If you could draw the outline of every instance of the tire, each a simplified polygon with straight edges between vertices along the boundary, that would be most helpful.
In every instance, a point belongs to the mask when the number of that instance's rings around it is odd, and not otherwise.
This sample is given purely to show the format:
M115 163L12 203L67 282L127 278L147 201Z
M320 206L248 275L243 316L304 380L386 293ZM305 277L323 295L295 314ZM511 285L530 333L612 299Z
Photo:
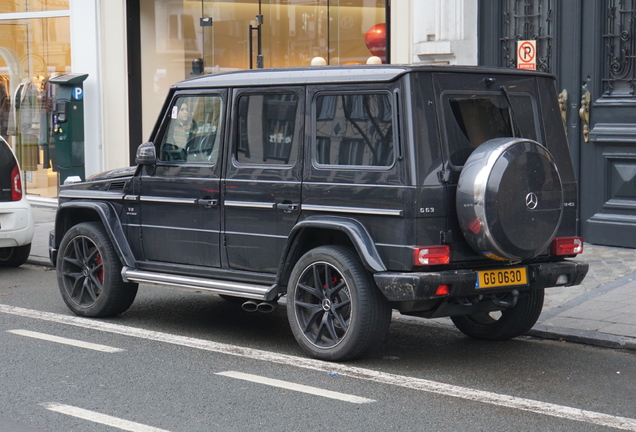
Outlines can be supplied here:
M498 313L486 312L469 315L450 317L454 324L461 332L468 336L476 339L496 341L507 340L525 334L533 327L540 315L543 306L544 298L544 289L533 289L533 290L522 292L518 299L517 303L514 307L502 311ZM499 317L495 316L500 313Z
M31 243L22 246L12 247L0 248L0 266L9 267L17 267L25 263L28 258L30 254L31 248Z
M518 261L533 258L546 250L559 228L563 211L563 189L558 169L552 156L547 149L535 141L519 138L497 138L485 142L475 149L464 165L457 185L456 205L459 223L464 237L475 251L495 260Z
M369 274L355 254L347 248L336 246L322 246L307 252L296 264L291 274L287 295L287 313L292 333L303 350L314 358L332 361L342 361L362 357L381 343L387 334L390 322L391 310L387 301L375 286Z
M91 317L104 317L117 315L126 311L132 304L137 294L138 284L134 283L125 283L121 276L122 264L101 222L88 222L73 226L64 236L60 244L56 266L58 285L63 299L67 305L76 315Z

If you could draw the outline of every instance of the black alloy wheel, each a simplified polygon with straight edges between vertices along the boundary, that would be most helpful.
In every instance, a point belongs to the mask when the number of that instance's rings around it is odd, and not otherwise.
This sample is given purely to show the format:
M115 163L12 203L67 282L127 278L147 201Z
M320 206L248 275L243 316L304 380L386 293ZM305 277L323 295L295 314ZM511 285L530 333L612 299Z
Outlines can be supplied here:
M74 313L81 316L100 317L116 315L124 312L130 307L137 293L138 285L133 283L125 283L121 277L122 266L118 256L103 226L96 222L89 222L79 224L71 228L62 239L59 250L57 264L58 285L64 301Z
M301 347L310 355L319 359L340 361L356 358L365 354L382 342L388 330L391 310L386 300L376 288L368 273L355 254L348 249L336 246L324 246L310 251L301 258L292 272L287 299L288 318L294 335Z

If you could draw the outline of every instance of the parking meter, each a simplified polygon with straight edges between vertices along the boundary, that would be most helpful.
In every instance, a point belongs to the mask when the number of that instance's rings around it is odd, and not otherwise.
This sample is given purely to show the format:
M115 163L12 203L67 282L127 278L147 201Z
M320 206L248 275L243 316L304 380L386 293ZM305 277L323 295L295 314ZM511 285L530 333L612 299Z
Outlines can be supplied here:
M85 179L84 138L84 116L83 93L83 82L89 74L66 74L49 79L49 82L58 86L52 109L52 133L55 141L57 168L60 175L60 184L63 184L67 177L78 176L83 180Z

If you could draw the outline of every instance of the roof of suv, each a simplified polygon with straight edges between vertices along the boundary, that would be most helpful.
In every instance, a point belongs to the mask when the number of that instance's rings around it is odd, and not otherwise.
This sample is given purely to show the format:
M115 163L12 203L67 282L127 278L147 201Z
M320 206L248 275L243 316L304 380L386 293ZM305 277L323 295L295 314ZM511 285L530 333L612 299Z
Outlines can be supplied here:
M329 66L244 70L211 74L193 78L175 84L172 88L181 89L226 86L255 86L261 82L265 85L284 85L320 83L349 83L374 81L379 82L390 82L408 71L439 72L487 73L526 74L537 75L536 71L526 71L517 69L474 66L442 66L420 65L360 65L352 66Z

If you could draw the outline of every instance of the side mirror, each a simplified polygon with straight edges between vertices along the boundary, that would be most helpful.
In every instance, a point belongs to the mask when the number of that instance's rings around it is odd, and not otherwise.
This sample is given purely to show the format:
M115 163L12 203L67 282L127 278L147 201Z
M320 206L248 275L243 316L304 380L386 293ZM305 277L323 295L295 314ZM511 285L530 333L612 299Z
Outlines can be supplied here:
M157 157L156 156L156 150L153 142L147 142L140 145L139 146L136 153L136 163L139 165L152 165L156 164Z

